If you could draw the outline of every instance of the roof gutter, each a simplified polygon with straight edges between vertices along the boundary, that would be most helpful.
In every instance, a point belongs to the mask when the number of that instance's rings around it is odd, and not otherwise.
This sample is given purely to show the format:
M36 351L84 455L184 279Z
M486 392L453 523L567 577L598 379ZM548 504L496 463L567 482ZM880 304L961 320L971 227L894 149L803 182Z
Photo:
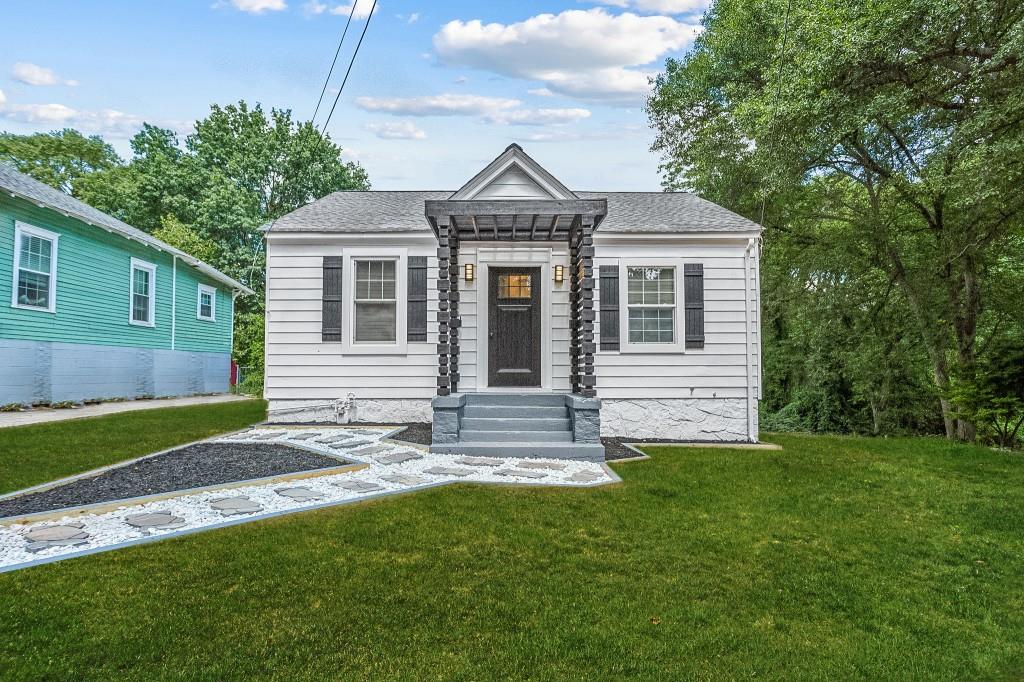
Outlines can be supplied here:
M13 197L26 201L40 207L55 211L65 216L74 218L89 225L103 229L162 252L166 252L179 258L187 264L214 279L245 295L250 295L256 293L251 289L202 261L178 249L153 238L142 238L122 230L99 224L79 213L56 207L8 188L3 189Z

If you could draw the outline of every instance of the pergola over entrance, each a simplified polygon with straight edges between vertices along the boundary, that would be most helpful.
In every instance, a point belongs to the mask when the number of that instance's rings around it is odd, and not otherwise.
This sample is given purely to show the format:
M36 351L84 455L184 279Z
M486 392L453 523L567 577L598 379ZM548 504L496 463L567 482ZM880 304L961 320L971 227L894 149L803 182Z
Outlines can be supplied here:
M593 233L607 214L607 201L603 199L532 200L426 200L425 215L438 240L439 335L437 349L439 358L438 395L445 396L458 392L459 332L461 321L459 310L459 244L464 241L484 241L495 242L568 241L570 255L569 277L570 287L570 380L573 393L589 398L596 397L594 366L594 310Z

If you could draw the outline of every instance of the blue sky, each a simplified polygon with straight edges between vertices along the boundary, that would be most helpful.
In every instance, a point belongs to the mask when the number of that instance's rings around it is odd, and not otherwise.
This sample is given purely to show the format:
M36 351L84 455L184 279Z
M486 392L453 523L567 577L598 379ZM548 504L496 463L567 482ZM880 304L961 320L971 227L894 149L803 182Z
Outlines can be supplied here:
M658 158L648 150L652 137L643 109L647 75L659 71L668 56L681 56L692 45L707 0L471 1L379 0L363 45L328 130L349 157L365 165L375 189L455 189L515 140L571 188L593 190L654 190L659 188ZM245 101L292 110L297 118L310 118L351 5L349 0L89 0L6 1L5 24L22 30L6 32L0 63L0 130L22 133L73 127L105 136L125 156L128 140L144 120L186 133L212 104ZM336 88L373 0L357 0L356 14L332 84Z

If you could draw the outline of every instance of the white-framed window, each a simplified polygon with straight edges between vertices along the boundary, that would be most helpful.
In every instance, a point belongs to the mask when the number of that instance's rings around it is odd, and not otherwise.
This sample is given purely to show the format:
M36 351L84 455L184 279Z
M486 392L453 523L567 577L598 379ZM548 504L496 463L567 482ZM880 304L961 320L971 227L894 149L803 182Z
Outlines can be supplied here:
M197 319L205 321L215 321L216 305L216 288L209 285L199 284L197 298Z
M344 249L343 276L344 280L343 353L360 353L402 354L406 352L407 342L406 298L407 290L406 249L359 249Z
M682 263L668 259L648 259L644 260L630 260L620 263L620 329L622 350L629 352L683 352L682 309Z
M56 308L57 254L59 234L21 222L16 222L14 252L12 298L12 307L54 313Z
M353 344L393 344L397 342L397 261L393 259L361 259L352 259L355 266L355 279L353 337Z
M135 325L155 327L156 283L156 265L133 257L131 261L130 292L130 306L129 323Z

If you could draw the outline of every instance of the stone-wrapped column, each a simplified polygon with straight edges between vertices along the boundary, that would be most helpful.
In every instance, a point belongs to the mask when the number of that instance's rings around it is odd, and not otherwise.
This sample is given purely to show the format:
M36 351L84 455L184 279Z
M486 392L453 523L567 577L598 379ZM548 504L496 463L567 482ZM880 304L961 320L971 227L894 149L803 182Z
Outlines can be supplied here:
M452 393L458 392L459 372L459 332L461 325L461 318L459 312L459 290L458 286L459 272L458 256L459 252L459 240L456 227L453 223L449 228L448 238L449 246L449 265L448 269L449 285L449 333L450 341L449 366L450 388Z
M437 348L439 367L437 381L437 396L448 396L451 392L450 363L451 348L450 327L450 303L451 291L450 268L450 226L447 221L443 222L438 220L438 247L437 251L438 265L438 275L437 284L439 299L439 307L437 315L438 327L438 339Z
M594 356L596 349L594 338L595 313L594 308L594 270L593 266L594 250L593 240L594 224L591 220L584 220L580 227L579 267L578 275L580 291L579 295L580 317L579 332L580 344L579 366L581 390L580 394L588 398L596 397L596 378L594 370Z

